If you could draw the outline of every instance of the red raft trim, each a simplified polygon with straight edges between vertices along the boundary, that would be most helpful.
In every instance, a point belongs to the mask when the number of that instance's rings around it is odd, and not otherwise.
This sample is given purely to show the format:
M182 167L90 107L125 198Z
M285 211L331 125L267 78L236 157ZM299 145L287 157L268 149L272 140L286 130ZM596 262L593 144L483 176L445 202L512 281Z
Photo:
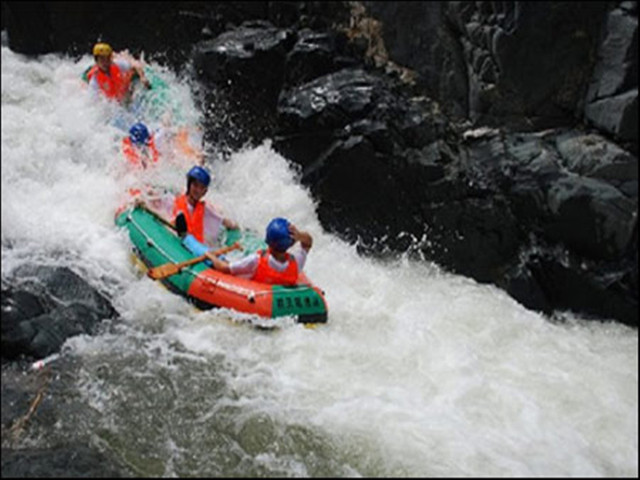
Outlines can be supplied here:
M187 293L191 296L211 305L233 309L243 312L268 317L272 316L273 295L272 286L252 281L244 278L228 275L209 268L199 273L192 282Z

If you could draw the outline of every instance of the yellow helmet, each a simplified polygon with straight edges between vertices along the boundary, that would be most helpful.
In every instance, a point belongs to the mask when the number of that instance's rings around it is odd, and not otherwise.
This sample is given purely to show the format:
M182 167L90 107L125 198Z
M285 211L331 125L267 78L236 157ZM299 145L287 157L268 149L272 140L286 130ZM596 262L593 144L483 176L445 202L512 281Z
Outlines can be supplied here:
M110 45L106 43L96 43L93 48L93 55L96 56L107 56L111 55L113 51Z

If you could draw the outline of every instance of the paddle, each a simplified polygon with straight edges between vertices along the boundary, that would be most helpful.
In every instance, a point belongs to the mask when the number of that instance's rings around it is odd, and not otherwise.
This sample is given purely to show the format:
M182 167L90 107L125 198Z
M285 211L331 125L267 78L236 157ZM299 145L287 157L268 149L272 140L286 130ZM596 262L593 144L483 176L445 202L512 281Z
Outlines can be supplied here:
M202 255L192 259L178 263L172 263L172 262L155 267L148 270L147 275L154 280L162 279L180 272L183 268L200 262L207 259L207 255ZM221 248L213 252L213 255L217 256L233 250L242 248L240 244L237 242L229 246Z

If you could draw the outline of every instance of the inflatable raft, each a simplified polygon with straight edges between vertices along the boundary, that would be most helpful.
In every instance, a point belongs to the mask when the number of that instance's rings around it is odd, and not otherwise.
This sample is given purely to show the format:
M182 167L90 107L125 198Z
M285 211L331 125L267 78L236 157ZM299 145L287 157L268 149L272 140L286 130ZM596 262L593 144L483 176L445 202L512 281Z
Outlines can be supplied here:
M216 307L222 307L267 318L291 316L298 322L308 324L327 322L327 306L324 296L324 292L310 282L302 271L296 286L285 286L265 284L216 271L203 261L184 268L175 274L159 280L171 291L185 297L197 307L204 310ZM115 224L127 230L132 243L135 256L149 269L172 263L179 263L194 259L194 255L184 247L180 239L172 228L150 211L139 207L127 207L116 214ZM238 241L242 248L228 254L229 260L233 260L235 256L247 255L261 248L266 248L266 244L251 232L234 230L225 231L221 237L223 245L229 246Z

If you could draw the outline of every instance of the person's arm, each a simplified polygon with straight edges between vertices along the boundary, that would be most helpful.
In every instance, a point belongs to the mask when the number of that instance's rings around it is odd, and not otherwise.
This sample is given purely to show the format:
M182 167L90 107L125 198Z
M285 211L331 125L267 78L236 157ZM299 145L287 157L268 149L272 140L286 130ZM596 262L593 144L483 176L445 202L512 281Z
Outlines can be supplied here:
M217 209L207 202L205 203L204 225L204 237L207 243L214 245L219 241L219 236L223 222L223 218Z
M207 245L203 243L198 241L192 234L187 233L182 240L182 245L190 251L193 255L198 256L205 255L211 250Z
M215 269L223 273L226 273L245 278L251 278L257 267L259 258L257 253L253 253L239 259L229 262L222 260L214 255L210 252L207 256L212 263Z
M230 230L238 229L239 227L236 222L228 218L224 217L220 209L212 204L208 203L205 213L205 228L209 230L213 238L217 238L219 231L219 225L221 224L225 227Z
M220 259L210 251L205 253L208 259L212 262L214 269L223 273L227 273L227 274L231 273L230 266L229 268L229 263Z
M117 61L115 58L113 62L117 62L118 66L122 69L128 70L132 68L137 74L141 82L146 88L151 89L151 84L144 72L144 68L142 62L137 60L126 51L118 53Z
M141 83L148 89L151 89L151 83L146 77L142 63L136 60L132 60L130 63L132 68L137 74Z
M135 197L133 202L135 207L136 206L146 209L159 218L167 225L175 225L174 219L168 220L171 216L171 212L173 205L173 200L172 196L167 194L156 196L149 196L144 192L140 195Z
M151 89L152 87L151 83L146 77L143 66L140 62L135 62L133 65L134 70L136 71L142 84L148 89Z
M308 232L299 230L292 224L289 225L289 230L291 234L294 241L299 241L301 246L304 250L309 251L312 246L313 240L311 236Z

